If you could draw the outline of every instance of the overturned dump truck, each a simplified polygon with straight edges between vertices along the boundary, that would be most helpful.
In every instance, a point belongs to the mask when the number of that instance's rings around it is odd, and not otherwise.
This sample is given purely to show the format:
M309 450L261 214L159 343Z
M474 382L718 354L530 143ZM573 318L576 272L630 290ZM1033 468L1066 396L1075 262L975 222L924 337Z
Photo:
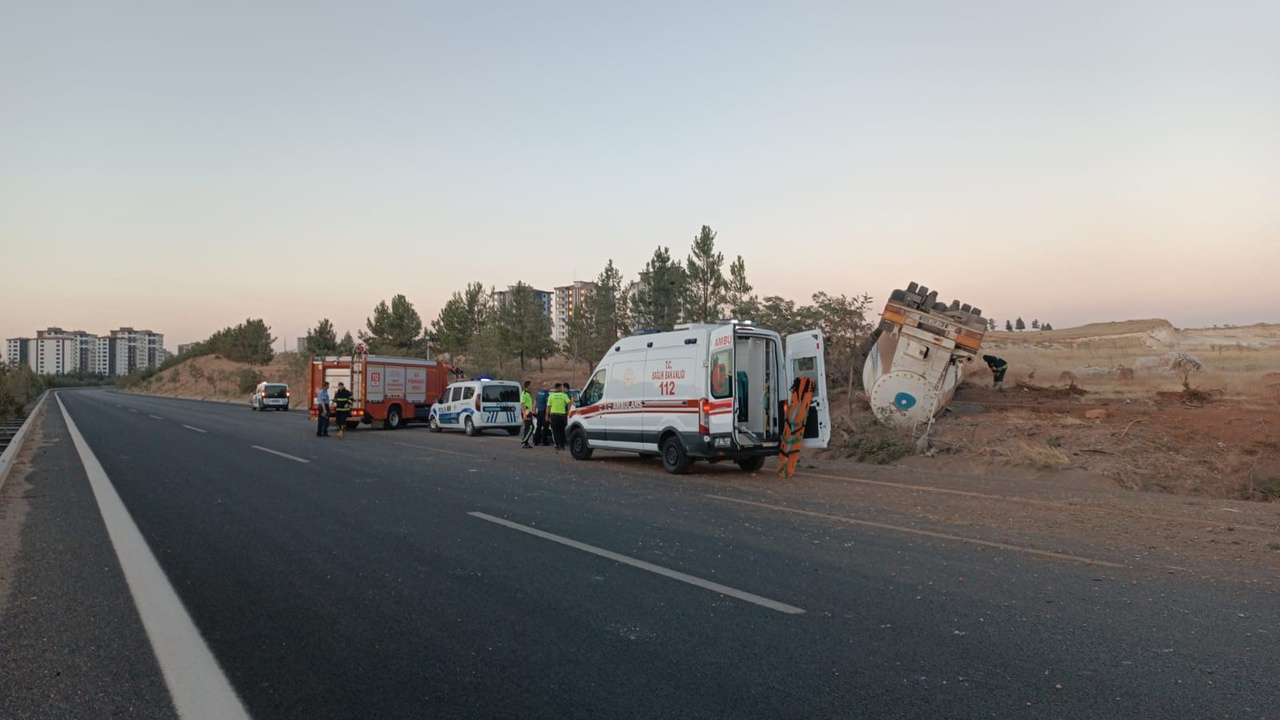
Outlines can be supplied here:
M893 290L887 304L863 369L863 382L873 412L884 422L913 430L923 423L929 423L950 402L963 375L962 366L977 357L987 325L979 309L954 299L949 305L937 300L937 292L911 281L905 290Z

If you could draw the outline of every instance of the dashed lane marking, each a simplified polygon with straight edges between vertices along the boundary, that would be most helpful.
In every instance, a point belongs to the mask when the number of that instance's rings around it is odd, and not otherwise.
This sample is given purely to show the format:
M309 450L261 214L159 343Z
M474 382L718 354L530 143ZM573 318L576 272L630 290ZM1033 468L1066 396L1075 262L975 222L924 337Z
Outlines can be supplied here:
M309 460L298 457L261 446L253 445L253 448L288 459L301 463L309 463Z
M200 428L184 424L183 427L190 430L200 433L207 433L208 431Z
M616 553L480 512L469 512L471 516L500 525L637 568L651 572L714 592L735 598L786 614L804 614L803 609L747 592Z

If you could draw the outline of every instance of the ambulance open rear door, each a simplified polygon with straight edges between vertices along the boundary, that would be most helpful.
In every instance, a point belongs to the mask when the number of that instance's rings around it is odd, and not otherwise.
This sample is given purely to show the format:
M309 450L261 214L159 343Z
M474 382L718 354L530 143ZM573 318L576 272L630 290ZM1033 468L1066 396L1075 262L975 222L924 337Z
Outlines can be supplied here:
M824 339L821 331L815 329L789 335L785 339L785 380L784 397L789 397L794 380L799 377L808 377L814 381L815 387L805 425L803 448L826 448L830 440L831 426L824 362Z

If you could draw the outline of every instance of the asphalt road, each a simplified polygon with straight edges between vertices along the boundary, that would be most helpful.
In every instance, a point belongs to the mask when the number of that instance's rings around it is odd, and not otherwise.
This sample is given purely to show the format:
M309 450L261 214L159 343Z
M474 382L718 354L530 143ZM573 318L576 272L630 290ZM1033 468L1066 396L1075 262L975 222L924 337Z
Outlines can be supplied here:
M243 406L134 396L94 390L58 394L249 716L256 718L1280 718L1280 610L1271 591L1236 583L1153 577L1083 537L1076 546L1003 543L995 530L941 522L927 513L880 508L873 495L831 479L803 478L783 486L767 472L751 475L723 466L678 478L663 473L658 462L620 455L581 463L547 448L523 450L505 433L472 438L412 427L319 439L301 411L256 413ZM158 666L57 402L42 421L43 441L24 493L28 504L9 598L0 617L0 717L175 717L163 670Z

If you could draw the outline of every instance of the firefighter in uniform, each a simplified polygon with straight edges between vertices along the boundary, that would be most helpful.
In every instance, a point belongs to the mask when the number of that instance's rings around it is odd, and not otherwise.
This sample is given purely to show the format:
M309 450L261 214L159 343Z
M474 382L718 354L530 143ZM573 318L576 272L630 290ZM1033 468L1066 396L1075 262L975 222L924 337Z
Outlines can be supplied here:
M1008 363L1001 358L991 355L983 355L983 359L993 373L993 387L999 389L1003 389L1002 383L1008 368Z
M338 388L333 397L333 405L335 413L335 422L337 426L338 435L341 439L345 434L346 423L351 411L352 403L352 394L350 390L346 388L342 382L338 382Z

